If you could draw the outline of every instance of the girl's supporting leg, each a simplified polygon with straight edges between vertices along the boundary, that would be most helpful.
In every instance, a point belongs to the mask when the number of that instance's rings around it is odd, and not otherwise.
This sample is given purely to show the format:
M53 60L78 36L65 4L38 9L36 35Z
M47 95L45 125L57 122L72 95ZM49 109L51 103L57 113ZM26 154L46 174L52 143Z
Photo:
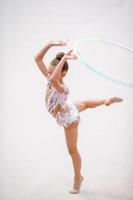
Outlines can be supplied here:
M74 122L70 127L66 128L64 128L66 141L67 146L68 150L69 153L72 159L73 166L74 172L74 180L73 189L69 192L72 193L78 193L80 189L80 185L83 179L83 176L81 174L81 157L78 150L77 146L78 134L78 124L74 124Z

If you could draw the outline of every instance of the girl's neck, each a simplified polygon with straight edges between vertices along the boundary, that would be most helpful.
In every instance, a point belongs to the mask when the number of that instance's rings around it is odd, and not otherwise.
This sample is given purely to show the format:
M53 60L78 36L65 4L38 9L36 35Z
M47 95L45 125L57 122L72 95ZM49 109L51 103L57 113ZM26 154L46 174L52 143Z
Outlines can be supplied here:
M63 84L64 84L63 81L62 77L59 81Z

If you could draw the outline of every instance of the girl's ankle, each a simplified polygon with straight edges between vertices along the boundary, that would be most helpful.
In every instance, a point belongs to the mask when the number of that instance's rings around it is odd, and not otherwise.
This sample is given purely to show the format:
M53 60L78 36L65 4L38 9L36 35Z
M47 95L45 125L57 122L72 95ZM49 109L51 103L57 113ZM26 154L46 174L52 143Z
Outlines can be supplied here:
M83 176L81 175L80 176L76 176L74 177L74 181L80 181L82 177L83 179Z

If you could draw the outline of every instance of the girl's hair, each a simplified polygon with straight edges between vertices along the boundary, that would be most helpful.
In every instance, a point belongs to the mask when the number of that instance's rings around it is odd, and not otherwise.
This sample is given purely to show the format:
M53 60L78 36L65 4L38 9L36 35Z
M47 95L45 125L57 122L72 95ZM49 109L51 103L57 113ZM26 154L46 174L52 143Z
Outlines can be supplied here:
M56 66L57 66L60 61L65 54L64 52L59 52L59 54L58 52L56 56L50 63L51 65ZM66 60L63 66L62 71L62 72L65 71L67 71L69 67L68 63Z

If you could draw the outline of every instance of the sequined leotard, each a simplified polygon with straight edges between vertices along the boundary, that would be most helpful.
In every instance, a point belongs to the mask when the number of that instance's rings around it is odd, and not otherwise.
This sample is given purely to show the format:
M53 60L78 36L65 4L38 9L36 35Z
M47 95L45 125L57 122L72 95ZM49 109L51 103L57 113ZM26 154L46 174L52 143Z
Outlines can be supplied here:
M70 124L74 122L75 123L79 123L80 119L79 112L76 106L72 100L70 99L69 95L69 91L68 87L65 86L65 90L64 93L61 93L58 91L53 87L51 87L51 83L49 80L49 75L51 74L48 74L47 79L47 87L45 95L45 104L48 111L56 120L59 125L65 127L69 127Z

